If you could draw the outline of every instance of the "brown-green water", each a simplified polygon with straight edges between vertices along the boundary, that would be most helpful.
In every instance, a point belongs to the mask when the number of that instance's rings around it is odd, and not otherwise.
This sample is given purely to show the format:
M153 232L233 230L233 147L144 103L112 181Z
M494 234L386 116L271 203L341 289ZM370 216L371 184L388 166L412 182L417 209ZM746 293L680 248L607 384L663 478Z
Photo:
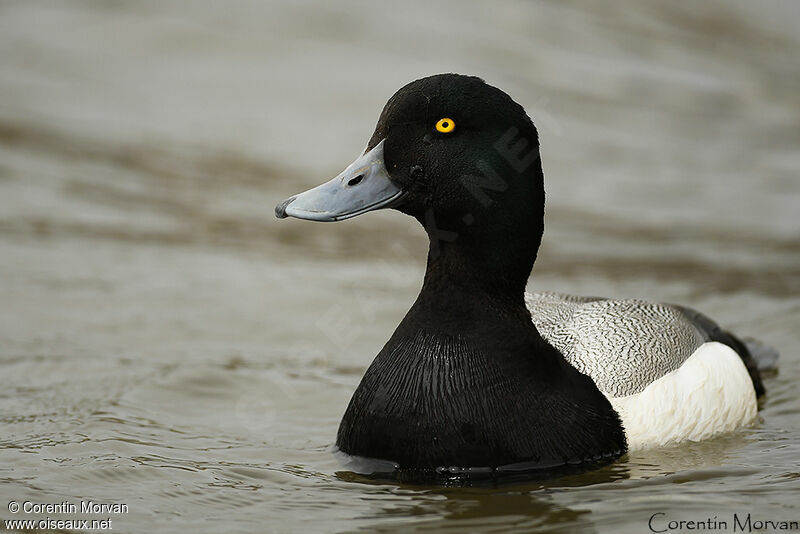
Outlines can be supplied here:
M112 516L114 532L533 531L646 532L653 513L659 530L670 520L732 520L732 513L759 519L800 521L800 214L800 34L798 5L780 2L639 3L461 2L362 3L350 2L8 1L0 9L0 519L107 517L8 512L8 504L95 501L128 504L129 512ZM768 394L756 426L706 442L630 455L600 471L550 482L494 489L450 489L367 483L343 473L330 452L340 417L361 375L416 297L423 274L426 243L416 223L394 211L331 225L273 219L275 202L337 174L365 144L385 100L401 85L420 76L446 71L476 74L505 89L529 110L540 130L548 194L547 230L530 288L619 297L638 296L693 305L740 334L758 337L781 351L779 372L767 377Z

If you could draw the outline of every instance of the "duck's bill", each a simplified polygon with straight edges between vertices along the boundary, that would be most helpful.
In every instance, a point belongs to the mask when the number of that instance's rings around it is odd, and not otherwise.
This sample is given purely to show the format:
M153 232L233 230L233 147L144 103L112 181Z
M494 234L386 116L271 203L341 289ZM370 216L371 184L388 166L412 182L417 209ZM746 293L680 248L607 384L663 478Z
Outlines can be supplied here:
M374 210L391 207L403 196L403 191L391 182L384 163L383 150L384 140L358 158L336 177L328 182L287 199L278 204L275 209L276 217L281 218L292 217L309 220L329 222L347 219Z

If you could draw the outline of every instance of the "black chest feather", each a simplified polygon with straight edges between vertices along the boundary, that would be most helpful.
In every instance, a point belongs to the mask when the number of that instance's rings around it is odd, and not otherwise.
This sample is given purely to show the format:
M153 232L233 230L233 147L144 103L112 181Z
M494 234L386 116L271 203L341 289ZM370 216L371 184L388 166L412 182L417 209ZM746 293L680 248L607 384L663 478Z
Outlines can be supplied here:
M546 468L610 460L624 453L626 442L619 418L589 378L570 367L559 354L536 335L484 346L467 336L431 333L417 328L412 332L402 325L370 366L351 400L339 429L337 444L340 450L350 455L394 461L403 469L435 469L439 467L495 467L524 462Z

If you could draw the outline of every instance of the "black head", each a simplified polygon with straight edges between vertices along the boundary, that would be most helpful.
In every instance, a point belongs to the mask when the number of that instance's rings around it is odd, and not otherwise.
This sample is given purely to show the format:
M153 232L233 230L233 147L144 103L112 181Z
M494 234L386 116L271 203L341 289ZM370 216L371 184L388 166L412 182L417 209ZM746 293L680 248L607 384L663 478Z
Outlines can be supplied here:
M453 74L441 74L414 81L400 89L386 104L367 147L372 148L384 139L384 158L391 181L407 193L396 208L425 222L425 214L432 211L437 220L463 227L481 223L492 224L517 218L513 209L518 206L522 212L540 211L544 201L537 131L522 107L511 99L507 94L476 77Z
M320 221L338 221L377 209L391 207L414 217L422 223L431 238L431 252L436 255L449 249L478 262L481 270L501 268L503 279L516 279L515 288L526 281L536 255L543 230L544 192L537 131L524 109L505 93L476 77L453 74L440 74L416 80L397 91L386 104L364 153L336 178L316 188L288 199L277 206L276 214ZM485 265L487 261L495 262L504 258L504 265Z

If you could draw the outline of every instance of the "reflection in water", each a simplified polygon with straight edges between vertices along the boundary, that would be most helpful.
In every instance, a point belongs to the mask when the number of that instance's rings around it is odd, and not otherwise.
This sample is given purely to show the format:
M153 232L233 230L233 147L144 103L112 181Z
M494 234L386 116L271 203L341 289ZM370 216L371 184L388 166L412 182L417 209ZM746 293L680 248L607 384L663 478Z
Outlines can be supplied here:
M397 483L401 484L441 486L455 488L461 487L486 488L495 488L537 483L548 484L558 481L576 480L579 485L586 480L598 481L598 476L603 476L607 474L602 463L589 463L579 466L544 467L531 462L497 467L437 468L436 470L410 469L401 469L399 465L390 461L346 455L334 447L334 453L347 470L336 472L337 478L351 482ZM618 472L613 475L617 478L623 478ZM614 465L605 460L606 465Z
M590 515L595 506L587 504L593 498L616 490L614 485L627 480L626 487L640 487L647 493L651 487L707 480L716 482L725 477L758 476L756 468L724 466L726 461L752 439L745 434L737 433L718 437L709 441L628 454L616 463L593 471L552 478L538 482L512 482L489 486L446 488L436 486L406 485L395 486L349 472L340 472L335 475L343 481L381 488L387 487L419 497L401 506L394 502L364 529L383 528L390 530L403 528L409 516L420 518L413 526L423 530L471 529L495 525L518 530L546 528L556 531L575 529L591 532L596 530ZM618 520L624 520L625 510L617 510Z
M414 531L445 532L461 532L479 529L495 530L507 532L538 531L544 528L554 532L594 531L588 510L574 510L557 504L548 496L541 492L520 491L508 492L471 492L464 488L456 490L433 489L406 507L391 507L382 509L378 520L362 530L371 530L377 528L381 530L408 529L408 517L416 518L413 524Z

